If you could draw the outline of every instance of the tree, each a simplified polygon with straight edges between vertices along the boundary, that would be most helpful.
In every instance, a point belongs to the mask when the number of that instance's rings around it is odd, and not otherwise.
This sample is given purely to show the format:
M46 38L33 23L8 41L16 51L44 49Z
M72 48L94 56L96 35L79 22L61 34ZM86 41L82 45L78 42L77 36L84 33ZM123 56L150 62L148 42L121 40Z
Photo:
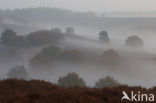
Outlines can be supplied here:
M110 65L114 64L118 64L118 63L120 59L120 57L118 53L112 49L111 49L104 51L104 52L100 57L100 63L105 64L112 64Z
M34 46L46 45L47 44L51 42L52 40L51 32L47 30L42 30L34 32L33 32L27 35L27 38L29 45Z
M62 35L64 34L62 34L60 29L54 28L56 29L48 30L41 30L34 32L30 33L27 37L27 42L28 40L29 45L34 46L38 46L47 45L52 43L56 43L60 40L62 40L64 36Z
M115 79L114 81L113 77L107 76L104 78L102 78L98 80L95 84L95 87L98 88L109 87L118 86L119 84Z
M13 40L16 35L17 35L16 32L10 29L6 29L2 34L1 36L1 40L2 44L7 45L12 45Z
M45 66L43 67L48 66L46 67L51 66L51 64L55 63L59 61L63 62L76 63L84 63L85 61L85 56L80 51L76 50L66 50L64 51L59 48L55 46L47 46L49 47L44 47L42 50L42 52L37 54L29 60L30 65L36 67L40 67Z
M66 34L70 34L70 35L74 34L74 28L70 27L69 27L67 28L66 28L65 32Z
M23 65L19 65L21 66L13 66L10 70L7 75L8 75L8 78L19 79L23 79L27 80L28 79L28 75L27 71Z
M62 52L59 50L61 49L55 46L48 46L50 47L45 47L43 48L41 53L37 54L32 58L29 60L30 65L34 67L43 67L44 68L49 67L49 65L53 64L54 61L58 60L60 56L60 52Z
M73 86L71 87L75 86L79 86L81 87L85 86L85 82L82 78L81 79L77 73L73 72L74 73L70 73L63 77L60 77L58 81L58 84L63 87L68 87Z
M144 45L144 43L142 39L137 36L132 36L128 37L125 41L126 41L126 44L124 45L135 47L143 47Z
M34 57L29 60L30 65L33 67L41 68L45 68L52 64L53 63L53 59L48 55L40 53L40 54L35 55Z
M53 40L54 38L55 42L59 41L64 39L64 35L61 30L62 29L57 28L53 28L51 29Z
M63 51L61 54L61 60L63 60L65 62L80 63L85 62L85 57L82 52L81 52L78 50L65 50L67 51Z
M99 34L99 39L102 41L107 43L110 42L110 39L109 39L107 31L101 31Z
M59 48L55 46L51 46L43 48L41 53L49 56L54 59L59 59L61 51L60 48Z
M14 30L8 29L6 30L2 33L1 40L2 44L9 46L16 47L22 47L22 48L26 47L27 43L26 38L24 36L20 36L15 33L17 32L12 31Z

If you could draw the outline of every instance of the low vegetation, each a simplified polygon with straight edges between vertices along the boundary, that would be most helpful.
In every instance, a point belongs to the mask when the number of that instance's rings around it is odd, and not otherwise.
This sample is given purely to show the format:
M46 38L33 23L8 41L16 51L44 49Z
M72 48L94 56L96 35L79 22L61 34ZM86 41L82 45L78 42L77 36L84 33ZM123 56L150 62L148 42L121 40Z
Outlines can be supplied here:
M140 87L136 87L120 86L111 88L107 87L99 89L95 88L83 87L74 87L64 88L48 82L36 80L27 81L21 80L14 80L8 79L10 80L1 80L0 83L0 102L3 103L121 103L122 92L123 90L127 92L125 93L130 93L132 89L136 94L139 90L140 91L144 93L156 93L156 91L154 88L148 90ZM124 100L123 102L125 103L129 103L129 101Z

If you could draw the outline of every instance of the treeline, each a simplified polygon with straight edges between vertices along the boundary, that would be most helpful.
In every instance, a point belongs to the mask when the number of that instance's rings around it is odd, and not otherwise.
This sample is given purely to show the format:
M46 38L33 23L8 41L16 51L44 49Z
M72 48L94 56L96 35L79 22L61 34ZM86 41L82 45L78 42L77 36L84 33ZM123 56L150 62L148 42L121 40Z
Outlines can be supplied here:
M5 30L1 35L0 41L1 39L1 44L5 45L4 46L25 48L29 47L38 46L42 46L47 45L51 43L55 44L56 43L60 40L62 40L64 37L64 35L59 28L53 28L55 29L47 30L40 30L35 32L31 32L30 34L24 36L20 35L19 35L14 31L10 29Z
M43 46L52 44L55 45L62 40L67 36L70 36L79 40L84 39L88 40L87 39L83 37L74 35L72 34L75 34L74 30L75 29L71 27L67 27L65 30L65 32L62 32L62 30L58 28L53 28L50 30L40 30L33 32L32 32L28 34L23 36L18 34L13 30L11 29L7 29L2 32L0 40L2 45L13 47L23 47L23 48L35 46ZM142 47L144 46L144 42L143 41L140 37L136 36L129 36L125 41L125 45L136 47ZM102 31L98 34L99 38L99 42L100 41L103 43L107 44L111 43L111 38L110 40L109 35L107 31Z
M87 85L84 79L77 74L78 73L72 72L70 73L69 73L66 75L62 77L59 77L58 79L58 83L57 83L59 86L66 87L80 86L81 87L87 86ZM22 65L17 65L19 66L12 66L12 68L10 68L9 72L5 75L7 75L7 78L14 79L15 79L22 80L20 79L27 80L31 80L31 77L30 79L29 74L26 68ZM101 78L97 81L96 82L94 86L96 88L111 87L117 86L122 84L120 83L112 77L111 76L107 76L102 78Z
M80 24L87 21L87 22L91 22L98 18L93 12L75 12L68 10L56 8L48 8L41 7L37 8L32 8L22 9L6 10L0 10L0 16L5 19L7 20L16 22L21 23L26 23L31 24L38 23L36 24L40 23L44 23L48 24L52 23L54 24L65 23L63 24L67 23L70 24L68 23L77 22L75 23Z
M140 30L144 29L151 30L155 30L154 25L155 27L156 18L150 17L152 18L147 17L149 18L144 17L140 18L130 17L132 18L127 18L109 17L104 16L106 15L99 16L101 17L97 16L96 15L94 12L73 12L73 11L56 8L47 8L41 7L37 8L29 8L23 9L5 10L0 10L0 14L1 18L11 21L19 23L30 24L43 24L41 23L48 24L59 24L76 25L92 27L101 27L105 26L105 28L111 28L124 27L133 28L135 31L137 27Z
M102 53L98 53L94 52L94 55L90 55L88 51L84 51L81 49L81 45L79 45L74 48L74 45L69 48L63 45L67 45L71 44L72 46L72 41L67 41L68 38L73 39L79 40L81 43L81 40L85 40L91 42L93 41L87 39L80 36L76 36L74 30L75 29L71 27L67 27L63 33L62 30L58 28L53 28L50 30L41 30L34 32L32 32L28 34L23 36L18 34L14 31L10 29L5 30L1 35L0 40L0 48L7 47L8 47L9 53L13 55L19 52L16 51L24 50L25 54L28 50L37 48L41 48L41 51L39 51L29 58L28 57L28 61L29 63L31 68L48 68L53 65L53 64L62 62L65 63L87 64L110 65L116 65L120 64L121 59L119 54L118 51L112 49L106 50L105 49ZM135 47L140 48L144 46L144 42L143 41L140 37L136 36L129 36L125 41L125 46ZM99 35L99 40L96 40L97 43L100 43L106 45L114 45L111 38L109 38L109 34L105 31L101 31L98 35ZM91 59L89 58L92 57Z
M147 89L139 87L120 86L111 88L107 87L99 89L95 88L81 87L72 87L64 88L48 82L36 80L27 81L21 80L13 80L10 79L6 80L1 80L0 83L0 102L3 103L121 103L121 99L122 95L123 97L122 91L124 91L129 94L132 90L133 91L137 94L139 90L142 93L148 94L153 93L155 94L156 93L156 89L155 88ZM124 100L122 102L127 103L131 102L130 101ZM143 102L141 103L145 103L147 102Z

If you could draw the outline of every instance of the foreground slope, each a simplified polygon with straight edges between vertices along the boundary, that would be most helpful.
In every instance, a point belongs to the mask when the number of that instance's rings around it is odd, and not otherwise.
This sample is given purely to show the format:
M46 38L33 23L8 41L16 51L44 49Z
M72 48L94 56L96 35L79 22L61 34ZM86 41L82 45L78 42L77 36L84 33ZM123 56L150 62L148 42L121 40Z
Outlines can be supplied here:
M154 88L152 89L147 90L140 87L133 87L123 86L111 88L106 88L100 89L84 87L83 88L77 87L72 87L66 88L60 87L56 85L52 84L48 82L36 80L27 81L21 80L3 80L1 81L0 82L0 103L121 103L122 92L123 90L127 92L128 94L132 90L136 92L140 91L144 93L154 93L156 92ZM128 103L128 101L123 101L126 103Z

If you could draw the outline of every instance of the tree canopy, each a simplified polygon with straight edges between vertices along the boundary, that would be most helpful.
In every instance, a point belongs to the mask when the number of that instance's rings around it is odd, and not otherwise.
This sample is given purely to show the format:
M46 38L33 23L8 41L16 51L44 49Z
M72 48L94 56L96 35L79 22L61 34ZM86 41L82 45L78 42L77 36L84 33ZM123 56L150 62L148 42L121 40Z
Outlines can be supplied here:
M78 86L82 87L85 86L85 82L82 78L81 79L77 73L73 72L74 73L70 73L63 77L60 77L58 81L58 84L63 87L69 87Z
M109 41L110 43L110 39L109 39L107 31L102 31L99 33L99 37L100 41L108 43Z
M98 80L95 84L95 87L97 88L110 87L117 86L121 83L118 83L115 79L114 81L113 77L107 76L104 78L102 78Z
M137 36L131 36L129 37L125 40L126 42L127 47L128 46L139 47L143 47L144 45L144 41L140 38Z

